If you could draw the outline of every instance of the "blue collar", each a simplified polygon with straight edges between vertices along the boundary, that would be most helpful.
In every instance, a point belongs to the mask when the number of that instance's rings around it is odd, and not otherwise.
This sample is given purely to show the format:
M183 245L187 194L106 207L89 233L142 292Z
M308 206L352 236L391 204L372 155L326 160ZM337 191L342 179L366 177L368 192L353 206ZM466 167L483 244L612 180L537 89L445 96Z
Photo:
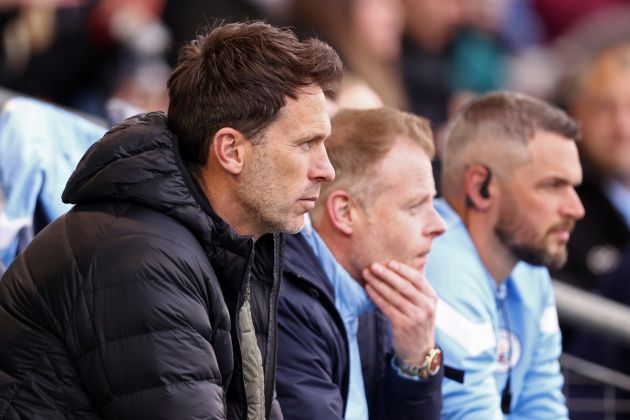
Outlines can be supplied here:
M301 233L315 254L333 288L334 292L335 305L344 319L351 318L357 318L366 311L375 309L374 303L370 300L363 287L338 263L325 243L313 227L310 218L307 214L304 228Z

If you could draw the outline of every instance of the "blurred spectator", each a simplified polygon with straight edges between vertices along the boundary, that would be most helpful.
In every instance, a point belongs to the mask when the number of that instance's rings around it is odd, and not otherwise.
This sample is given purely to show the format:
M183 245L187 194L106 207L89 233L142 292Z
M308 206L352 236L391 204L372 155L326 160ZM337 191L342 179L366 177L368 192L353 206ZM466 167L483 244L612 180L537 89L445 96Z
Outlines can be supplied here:
M459 30L450 49L451 64L450 77L452 95L449 105L449 113L452 114L474 96L506 87L509 80L509 65L513 56L519 54L523 48L534 45L542 39L541 26L532 8L531 0L480 0L465 3L466 26Z
M364 81L356 76L345 73L343 77L335 99L327 98L329 110L329 114L332 118L340 109L370 109L383 107L383 101L373 89Z
M177 56L180 46L202 33L204 28L218 20L223 20L227 22L261 19L265 18L269 21L275 23L279 22L286 23L285 18L288 9L293 0L165 0L165 6L163 17L164 22L172 34L173 46L168 56L169 64L174 65L177 61Z
M567 97L572 95L574 73L583 67L584 62L596 51L616 42L630 39L630 6L610 6L598 7L574 22L560 35L545 43L523 45L509 61L506 76L506 85L511 89L551 100L558 100L566 106Z
M465 14L467 18L466 27L458 31L450 51L450 82L452 93L449 110L454 112L472 96L499 89L504 86L505 57L508 51L503 40L502 25L514 0L501 1L481 0L470 2L465 2L466 8Z
M456 32L467 20L465 0L403 0L405 21L405 33L402 52L402 75L409 100L410 110L429 119L436 128L446 120L452 89L450 83L450 63L447 49L451 42Z
M58 18L86 8L83 0L3 0L0 4L0 28L2 37L0 47L0 85L23 91L22 87L30 82L26 79L27 72L38 58L48 50L53 49L56 36L66 30L73 22ZM60 29L58 24L63 24L65 28ZM52 71L49 66L46 71Z
M149 111L166 111L168 107L168 98L166 84L171 69L161 57L143 57L138 60L133 60L125 71L121 71L121 80L116 89L106 103L106 115L111 126L127 118L137 114Z
M54 28L53 15L56 9L76 7L82 4L85 0L0 0L0 28L2 32L2 42L0 50L2 54L2 64L8 66L12 70L16 70L25 65L31 54L42 51L49 46Z
M572 29L574 25L596 13L611 7L630 4L629 0L533 0L534 7L543 22L548 39L552 40Z
M400 77L399 62L401 50L401 42L404 25L400 0L351 0L347 2L349 20L345 34L340 34L340 48L350 71L362 78L370 85L386 105L403 109L407 107L407 99L403 90L402 81Z
M401 0L323 0L323 2L314 2L310 0L295 0L291 10L294 21L305 33L315 32L328 41L341 53L347 72L363 80L381 99L385 105L402 109L407 108L407 100L400 74L400 64L401 40L404 24Z
M166 81L171 68L166 64L164 56L171 44L171 35L161 20L165 0L98 0L90 12L86 22L88 34L96 44L111 51L107 66L109 70L105 76L97 82L100 86L89 86L80 93L84 96L72 105L106 116L112 125L138 112L155 111L166 111L168 105ZM105 102L105 112L99 108ZM127 112L120 111L127 108Z
M3 28L3 61L0 70L0 84L13 90L49 100L98 115L105 115L105 101L127 77L123 71L136 64L141 68L141 63L149 57L160 57L170 44L170 37L160 20L164 0L107 0L59 1L54 8L52 0L30 0L13 16L5 17ZM163 82L160 87L165 94L165 87ZM34 21L32 16L40 16ZM44 2L50 6L41 6Z
M500 20L500 25L502 36L507 46L510 50L515 51L541 42L543 38L543 25L538 14L534 9L533 0L509 0L499 1L489 0L488 3L500 4L504 2L503 15Z
M569 262L558 275L565 280L584 289L590 290L599 289L601 276L605 275L610 279L621 264L624 250L630 247L630 37L627 42L607 47L595 53L582 67L571 90L572 95L566 99L572 113L582 124L583 138L579 145L584 168L584 182L577 190L586 207L586 217L578 223L569 245ZM620 274L617 283L627 285L629 279Z
M567 265L555 275L560 279L586 290L590 290L630 306L630 191L630 37L626 42L617 43L598 50L587 59L576 74L575 80L568 91L570 95L565 98L571 111L582 125L583 138L579 145L584 168L584 182L577 190L586 208L586 217L576 225L575 232L569 244L569 259ZM565 350L580 357L630 375L630 365L627 346L597 334L563 327L565 338ZM573 397L603 398L602 390L598 387L574 387L570 390ZM574 419L597 419L596 415L572 413ZM628 400L628 393L617 393L617 398ZM619 414L616 419L628 419L630 415Z

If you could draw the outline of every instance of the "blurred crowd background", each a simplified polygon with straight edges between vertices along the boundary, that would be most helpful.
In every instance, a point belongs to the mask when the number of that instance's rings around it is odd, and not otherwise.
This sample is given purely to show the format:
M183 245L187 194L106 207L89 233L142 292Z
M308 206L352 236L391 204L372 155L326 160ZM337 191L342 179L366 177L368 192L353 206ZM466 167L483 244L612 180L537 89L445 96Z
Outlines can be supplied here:
M584 138L581 147L586 182L580 191L588 216L579 225L570 246L572 257L567 268L554 276L582 289L628 305L630 301L630 0L0 0L0 88L87 114L107 127L142 111L164 110L168 107L166 81L177 59L177 49L217 20L263 19L273 24L293 27L301 37L316 36L332 44L343 58L347 71L335 106L366 107L387 105L416 113L431 120L439 152L440 133L448 117L475 95L498 89L515 90L543 98L565 108L582 123ZM565 350L612 369L614 374L630 374L630 350L613 339L586 334L564 325ZM7 134L12 126L24 135L33 133L23 128L36 121L30 117L15 120L5 116L0 122L0 177L6 194L34 152L45 143L29 143ZM618 377L613 391L575 390L574 395L610 405L605 415L574 400L572 418L630 418L630 403L628 378ZM49 167L45 176L62 184L84 150L105 130L91 128L90 135L66 146L52 176ZM37 197L22 195L18 198L20 211L27 209L24 219L36 214L30 233L37 233L41 208ZM13 221L0 226L0 235L17 241L9 250L12 258L25 239L13 235L30 222L18 223L14 213ZM51 136L66 118L48 112L49 123L39 122L39 128L49 133L47 146L59 148L58 137ZM24 149L20 160L6 158L18 148ZM24 185L35 185L27 173L20 181ZM5 212L10 215L12 202L6 199ZM612 45L619 45L613 52L601 53ZM0 210L0 222L8 220ZM66 172L57 169L66 164Z
M342 55L348 71L345 93L362 96L360 102L378 100L373 93L385 104L412 111L429 118L437 130L452 112L473 95L501 88L517 90L562 103L567 92L562 91L575 68L600 46L630 36L630 1L623 0L173 0L0 0L0 86L115 121L139 110L167 109L165 85L170 69L176 62L178 48L216 20L264 19L274 24L292 26L303 36L318 36L333 45Z
M317 36L331 43L343 56L348 72L346 92L368 102L376 99L364 86L371 88L384 104L412 111L429 118L437 130L448 116L472 95L500 88L514 89L556 101L563 102L562 87L583 58L601 45L630 36L630 2L621 0L181 0L0 0L0 86L113 120L142 109L154 110L168 107L164 82L177 58L178 48L216 20L264 19L275 24L292 26L303 36Z

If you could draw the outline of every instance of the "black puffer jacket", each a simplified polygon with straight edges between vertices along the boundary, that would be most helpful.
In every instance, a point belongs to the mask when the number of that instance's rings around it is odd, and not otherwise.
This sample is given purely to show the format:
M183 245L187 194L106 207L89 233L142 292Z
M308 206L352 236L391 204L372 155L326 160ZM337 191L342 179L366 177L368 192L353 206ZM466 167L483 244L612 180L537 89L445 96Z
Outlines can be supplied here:
M64 200L77 204L71 212L50 224L14 262L0 282L0 419L224 419L245 419L246 409L239 344L237 315L246 283L250 281L252 313L265 374L266 417L282 418L273 394L275 385L276 307L283 243L278 235L266 235L254 243L253 239L240 237L212 212L206 199L181 162L174 138L163 114L153 113L126 121L113 129L87 152L66 187Z

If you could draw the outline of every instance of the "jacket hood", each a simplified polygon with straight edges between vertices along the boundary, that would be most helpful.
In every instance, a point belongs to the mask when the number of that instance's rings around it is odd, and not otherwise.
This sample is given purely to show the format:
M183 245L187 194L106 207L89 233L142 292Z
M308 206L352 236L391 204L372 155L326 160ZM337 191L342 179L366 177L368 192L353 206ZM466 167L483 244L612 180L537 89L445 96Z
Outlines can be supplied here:
M231 245L231 251L241 255L247 255L251 248L251 240L241 237L213 212L207 199L189 173L180 157L176 135L169 130L167 116L159 111L132 117L115 126L88 150L69 179L62 196L64 203L83 204L102 200L134 203L173 217L185 225L206 246L217 240L222 243Z

